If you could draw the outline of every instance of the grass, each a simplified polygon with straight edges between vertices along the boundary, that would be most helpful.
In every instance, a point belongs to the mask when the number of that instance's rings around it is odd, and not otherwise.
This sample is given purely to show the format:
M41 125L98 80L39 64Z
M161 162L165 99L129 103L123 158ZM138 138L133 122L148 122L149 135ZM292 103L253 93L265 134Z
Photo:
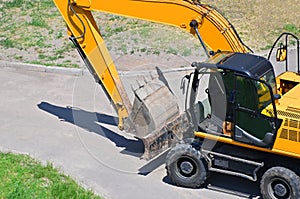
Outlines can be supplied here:
M15 47L14 43L15 42L9 39L2 39L4 40L0 40L0 45L7 49L8 48L14 48Z
M32 16L31 21L26 24L28 25L42 28L46 28L48 27L46 21L42 18L39 16L35 14L35 15Z
M11 61L34 62L40 63L46 65L64 66L67 67L79 66L80 60L75 60L70 63L64 64L65 56L62 54L58 55L57 51L63 52L72 56L76 53L74 49L70 49L68 44L65 43L69 42L66 33L66 27L52 0L4 0L0 2L0 27L1 31L0 42L0 50L5 52L6 57L0 57L0 59L7 59Z
M73 48L67 37L66 28L65 24L54 4L51 0L2 0L0 3L0 27L1 31L0 42L0 51L7 51L0 58L15 61L29 62L37 62L41 64L70 67L74 66L78 67L82 64L77 55L77 51ZM176 28L134 19L127 18L115 15L92 12L104 38L108 49L118 55L138 54L142 56L152 54L158 55L169 54L177 55L185 57L198 55L199 43L194 37ZM257 51L269 49L273 42L281 32L288 31L300 36L300 16L297 14L300 9L300 5L293 0L286 0L283 7L281 0L254 0L250 1L230 0L212 0L207 3L219 10L234 26L245 44L246 44L256 52Z
M294 24L286 24L283 29L288 32L298 35L300 34L300 27L298 27Z
M255 51L258 51L263 48L267 49L272 45L275 40L282 32L286 31L290 32L291 31L300 37L299 31L300 25L300 18L299 14L300 4L293 0L285 0L284 2L279 0L253 0L249 1L231 0L212 0L208 3L216 7L224 14L235 27L244 42Z
M12 1L9 1L4 4L3 8L6 9L18 7L21 7L23 3L23 1L21 0L16 0Z
M90 191L85 189L77 184L74 180L67 176L62 174L49 163L45 166L26 155L19 155L8 153L0 153L0 198L28 199L35 198L54 198L67 199L71 198L86 199L101 199L101 197L97 196Z

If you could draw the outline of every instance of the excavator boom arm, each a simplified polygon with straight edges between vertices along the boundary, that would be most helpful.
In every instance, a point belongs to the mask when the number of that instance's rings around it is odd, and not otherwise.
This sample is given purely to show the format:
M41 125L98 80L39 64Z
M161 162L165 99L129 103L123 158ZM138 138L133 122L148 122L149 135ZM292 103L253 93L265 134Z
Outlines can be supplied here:
M88 9L101 11L119 15L141 19L174 26L183 29L190 33L195 34L194 30L190 26L191 20L196 20L199 24L199 30L202 38L207 48L211 51L217 51L219 50L224 51L243 52L247 52L247 49L238 36L231 23L215 9L209 6L196 1L188 0L113 0L105 3L96 3L96 1L90 1L90 5L84 4Z
M247 50L239 38L231 24L220 14L214 9L199 2L188 0L110 0L105 2L98 0L53 0L58 8L66 23L68 28L70 37L93 75L96 81L102 85L108 96L114 104L119 116L119 127L122 128L122 118L126 118L131 109L130 103L121 82L114 64L111 58L92 14L91 11L98 11L116 14L156 22L175 26L185 30L195 35L195 30L189 26L192 20L196 20L199 25L199 31L206 47L210 51L223 51L246 52Z
M78 1L68 0L53 0L56 6L60 12L67 26L70 38L76 47L83 60L86 64L89 70L94 77L97 83L99 83L103 88L108 97L112 102L118 114L119 120L119 128L123 130L123 118L128 117L128 114L131 109L131 105L117 72L116 68L106 46L91 12L92 10L81 4L86 1ZM94 3L98 4L98 1L93 1Z

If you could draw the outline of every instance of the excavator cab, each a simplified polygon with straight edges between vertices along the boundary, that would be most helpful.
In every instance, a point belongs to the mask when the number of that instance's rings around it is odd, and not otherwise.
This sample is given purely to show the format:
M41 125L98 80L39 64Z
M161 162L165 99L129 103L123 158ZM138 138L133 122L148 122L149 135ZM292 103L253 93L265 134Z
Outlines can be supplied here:
M299 136L299 109L292 106L291 100L289 104L283 101L291 97L295 97L299 90L294 89L280 98L275 75L272 65L266 58L251 54L220 52L203 63L194 63L195 70L193 74L193 80L191 84L195 94L190 99L195 99L194 104L198 107L199 101L196 95L206 93L207 100L200 101L204 107L202 115L208 112L205 117L194 122L195 139L188 139L172 148L166 157L166 168L168 176L175 184L182 186L196 188L204 185L210 172L217 172L247 179L255 182L260 178L260 187L263 198L299 198ZM207 85L203 84L203 79L207 80ZM199 114L190 110L189 114ZM196 115L190 118L197 118Z
M209 78L208 88L206 90L210 112L204 119L197 124L198 131L221 136L230 137L235 141L250 144L256 146L270 148L274 142L277 130L281 122L277 119L275 101L279 97L276 93L275 75L271 65L266 59L255 55L235 53L226 53L210 59L209 63L198 63L196 70L203 71L203 68L209 68ZM244 63L240 60L246 60Z

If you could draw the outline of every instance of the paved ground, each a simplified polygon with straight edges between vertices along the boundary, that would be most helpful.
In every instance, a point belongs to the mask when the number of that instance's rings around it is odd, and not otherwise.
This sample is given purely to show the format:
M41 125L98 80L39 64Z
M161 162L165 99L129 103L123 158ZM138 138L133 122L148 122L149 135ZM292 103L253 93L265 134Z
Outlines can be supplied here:
M44 162L51 161L57 167L74 178L85 186L108 199L119 198L123 199L132 198L170 198L175 199L180 198L255 198L259 195L258 184L229 176L212 173L208 181L208 187L200 189L185 189L173 185L167 177L164 167L164 155L153 161L146 161L140 158L142 149L141 142L130 136L118 130L116 116L111 104L105 96L101 88L94 81L89 73L81 70L70 70L42 67L44 66L30 67L25 64L0 62L0 87L1 91L0 106L1 110L0 121L0 150L27 153ZM184 95L179 88L181 84L181 77L190 72L183 70L179 72L168 68L165 77L179 100L180 107L183 111ZM129 94L130 100L134 99L130 93L130 82L136 81L136 75L141 73L130 71L121 73L122 79ZM139 69L149 68L148 64L143 64ZM276 67L277 74L281 72ZM136 65L142 65L137 61ZM127 69L132 67L128 64Z
M257 185L245 180L238 179L228 176L216 174L211 175L208 188L198 189L186 189L175 186L167 179L163 163L160 167L157 162L163 162L163 158L153 163L140 159L141 143L137 140L119 131L116 126L115 114L109 101L105 98L102 90L94 81L89 74L81 76L66 74L25 70L23 65L20 69L5 67L0 67L0 87L1 91L0 106L1 110L0 123L0 150L5 151L15 151L29 154L44 162L49 161L80 182L106 198L116 198L120 199L135 198L162 198L166 199L187 198L253 198L259 193ZM179 83L180 77L179 73L173 81ZM154 163L158 164L158 168L152 167ZM122 75L123 79L128 77Z

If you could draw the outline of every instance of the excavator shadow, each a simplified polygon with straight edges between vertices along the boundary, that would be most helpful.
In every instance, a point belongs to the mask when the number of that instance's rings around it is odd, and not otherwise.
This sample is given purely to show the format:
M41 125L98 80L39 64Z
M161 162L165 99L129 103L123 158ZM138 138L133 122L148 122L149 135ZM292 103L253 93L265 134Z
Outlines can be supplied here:
M88 131L95 133L104 137L115 143L116 146L124 148L120 153L130 155L137 157L141 157L144 152L144 146L142 141L138 139L135 140L129 139L114 132L104 127L101 123L110 125L117 126L118 119L110 115L102 114L94 112L91 112L71 107L62 107L51 104L47 102L42 102L36 106L40 109L53 115L58 117L62 121L70 123Z
M201 188L223 193L235 196L242 198L256 199L260 199L259 183L257 182L253 182L246 179L240 178L233 176L228 175L219 173L211 172L207 179L205 184ZM163 182L175 186L167 176L163 177Z

